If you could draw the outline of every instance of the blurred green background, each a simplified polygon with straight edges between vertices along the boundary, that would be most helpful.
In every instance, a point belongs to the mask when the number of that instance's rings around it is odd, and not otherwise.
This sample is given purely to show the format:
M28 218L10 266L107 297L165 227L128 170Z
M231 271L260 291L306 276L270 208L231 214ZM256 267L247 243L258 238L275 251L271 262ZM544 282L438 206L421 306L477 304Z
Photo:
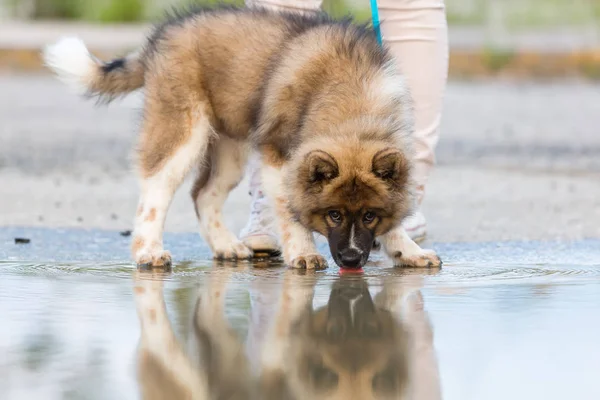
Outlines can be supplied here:
M589 26L595 28L600 26L600 0L446 0L448 21L451 25L472 26L481 26L492 23L500 23L509 29ZM42 0L0 0L6 16L28 19L65 19L104 23L149 21L159 18L165 8L192 3L205 4L214 4L217 0ZM324 0L324 9L337 16L353 13L360 21L370 19L369 0ZM225 0L226 3L243 4L243 0Z

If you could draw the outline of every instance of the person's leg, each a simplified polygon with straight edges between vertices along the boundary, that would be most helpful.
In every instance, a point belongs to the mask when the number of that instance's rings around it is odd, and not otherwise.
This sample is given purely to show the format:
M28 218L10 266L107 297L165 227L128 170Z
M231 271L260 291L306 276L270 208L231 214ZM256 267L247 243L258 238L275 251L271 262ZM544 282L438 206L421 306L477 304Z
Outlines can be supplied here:
M427 181L435 160L434 151L438 141L441 116L442 100L446 84L448 64L448 45L445 6L443 0L378 0L382 34L384 40L397 60L398 66L406 78L414 100L416 165L415 176L419 185L418 200L419 206L422 201ZM252 215L240 236L246 245L253 249L276 250L278 246L273 213L270 206L262 194L258 169L258 161L254 160L250 165L251 180L250 191L252 198ZM315 10L319 0L269 0L247 0L247 4L283 9L299 9L298 4L306 4L305 10ZM413 240L423 239L426 233L426 222L422 213L418 210L414 216L406 219L402 225ZM289 4L283 7L279 4Z
M267 200L261 187L261 179L259 166L260 160L255 154L250 161L248 166L250 178L250 195L252 200L250 217L246 225L240 233L240 238L244 244L253 250L257 254L264 253L271 254L279 252L280 247L277 235L276 219L272 206ZM323 0L246 0L246 5L250 7L259 7L272 9L278 11L310 12L319 11Z
M378 0L378 4L382 37L394 56L401 72L406 78L414 103L415 127L415 177L418 184L418 204L421 204L429 176L435 161L435 148L438 142L443 98L447 80L448 62L448 36L444 0ZM403 222L403 226L413 240L423 239L426 233L426 223L424 217L420 210Z
M272 254L276 253L280 251L280 247L277 234L276 218L273 210L273 206L263 192L261 185L260 160L255 153L248 164L248 172L250 176L249 191L251 198L251 205L250 216L246 224L242 229L240 233L240 238L245 245L252 249L256 256L261 253Z

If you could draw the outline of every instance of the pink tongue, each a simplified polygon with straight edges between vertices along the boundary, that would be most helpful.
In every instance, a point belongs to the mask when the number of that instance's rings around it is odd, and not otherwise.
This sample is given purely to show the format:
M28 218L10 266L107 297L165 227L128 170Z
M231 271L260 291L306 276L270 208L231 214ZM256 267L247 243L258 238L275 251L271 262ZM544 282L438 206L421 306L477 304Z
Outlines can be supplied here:
M340 267L339 272L341 273L339 274L350 273L364 273L363 269L361 268L348 268Z

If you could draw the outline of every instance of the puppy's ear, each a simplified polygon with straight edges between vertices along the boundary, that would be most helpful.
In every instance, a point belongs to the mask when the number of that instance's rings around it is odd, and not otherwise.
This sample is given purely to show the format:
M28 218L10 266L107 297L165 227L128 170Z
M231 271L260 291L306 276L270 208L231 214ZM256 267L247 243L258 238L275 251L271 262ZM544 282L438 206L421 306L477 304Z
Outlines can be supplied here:
M384 149L375 154L372 161L372 171L376 176L385 181L395 181L406 180L408 177L410 167L408 161L403 153L396 149Z
M307 167L307 180L311 183L316 183L330 181L339 175L338 165L334 158L330 154L320 150L314 150L307 155L305 163Z

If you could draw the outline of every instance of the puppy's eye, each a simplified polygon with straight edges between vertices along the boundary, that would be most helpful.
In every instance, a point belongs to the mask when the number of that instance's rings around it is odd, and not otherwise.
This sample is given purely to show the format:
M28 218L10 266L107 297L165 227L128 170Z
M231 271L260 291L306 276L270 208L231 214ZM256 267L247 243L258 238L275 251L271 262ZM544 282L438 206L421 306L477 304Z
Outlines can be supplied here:
M370 223L374 221L376 217L376 214L372 212L368 211L370 212L366 212L363 217L363 221L366 223Z
M341 221L342 217L340 212L335 210L331 210L328 214L332 221L338 223Z

